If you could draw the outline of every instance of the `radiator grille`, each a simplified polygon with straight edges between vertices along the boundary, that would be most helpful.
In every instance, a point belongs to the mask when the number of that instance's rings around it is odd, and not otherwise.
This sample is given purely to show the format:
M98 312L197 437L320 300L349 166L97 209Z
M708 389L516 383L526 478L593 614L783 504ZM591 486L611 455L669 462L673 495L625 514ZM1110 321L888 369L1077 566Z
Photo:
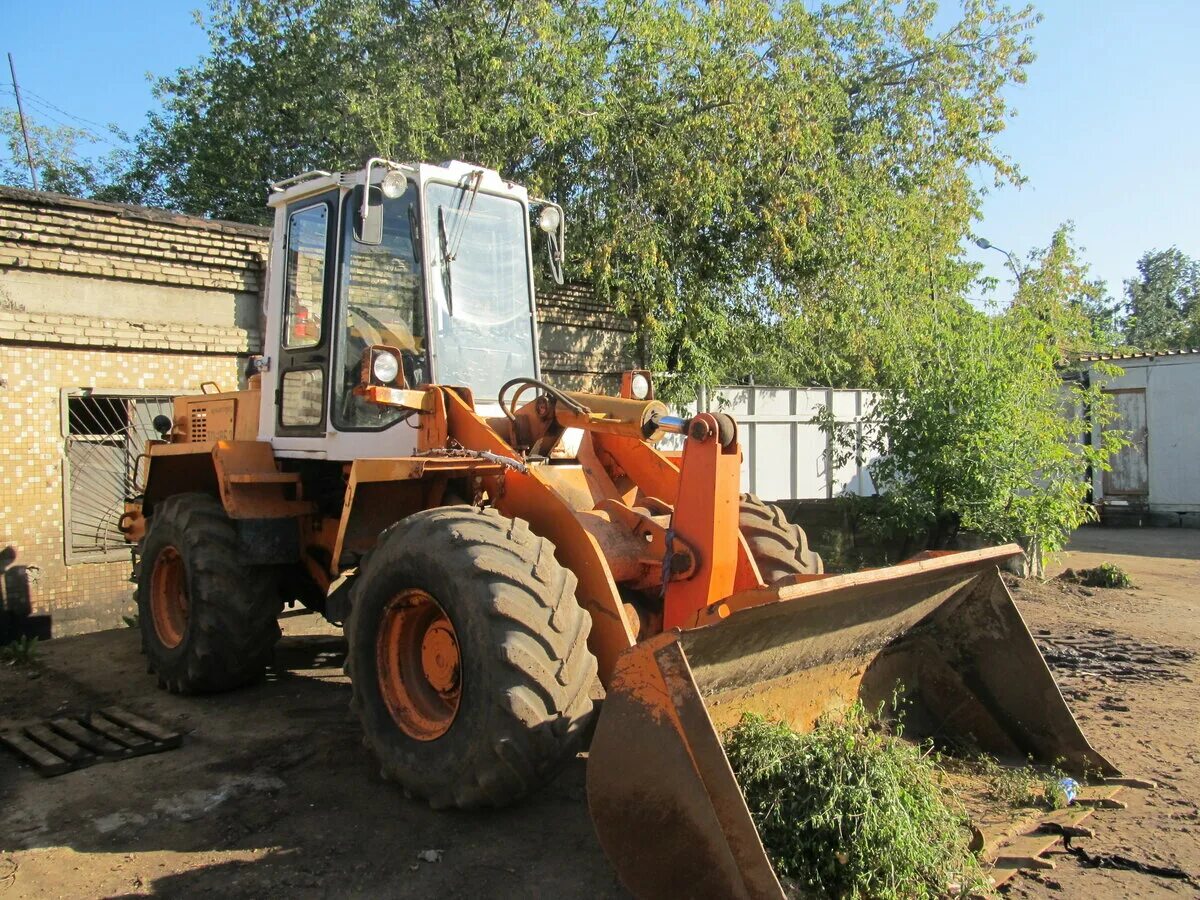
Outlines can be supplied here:
M193 406L190 411L189 429L188 436L190 441L195 442L206 442L208 439L208 412L207 407L199 407Z

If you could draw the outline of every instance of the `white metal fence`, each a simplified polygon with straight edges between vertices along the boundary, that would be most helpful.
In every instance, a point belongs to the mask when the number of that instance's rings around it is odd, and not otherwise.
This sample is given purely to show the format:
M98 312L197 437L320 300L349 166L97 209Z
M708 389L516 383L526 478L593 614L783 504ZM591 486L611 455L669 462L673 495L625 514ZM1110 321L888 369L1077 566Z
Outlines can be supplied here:
M697 404L688 405L687 414L703 411L723 411L735 417L739 424L739 438L743 449L742 488L769 500L828 498L847 493L870 495L876 492L861 448L874 434L868 415L878 395L872 392L858 389L792 388L757 386L722 386L701 393ZM839 455L818 419L822 409L830 410L839 431L855 435L858 452L839 466Z

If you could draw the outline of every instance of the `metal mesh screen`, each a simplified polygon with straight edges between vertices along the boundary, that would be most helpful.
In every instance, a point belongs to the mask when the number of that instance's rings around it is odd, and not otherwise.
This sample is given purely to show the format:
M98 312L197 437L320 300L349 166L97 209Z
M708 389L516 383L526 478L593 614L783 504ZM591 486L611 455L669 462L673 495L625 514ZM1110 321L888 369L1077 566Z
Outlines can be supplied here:
M117 526L125 501L135 496L138 455L144 452L147 440L156 435L151 422L158 415L172 416L173 397L164 396L104 394L82 391L65 397L67 486L64 526L68 561L85 561L109 558L127 552L128 547Z

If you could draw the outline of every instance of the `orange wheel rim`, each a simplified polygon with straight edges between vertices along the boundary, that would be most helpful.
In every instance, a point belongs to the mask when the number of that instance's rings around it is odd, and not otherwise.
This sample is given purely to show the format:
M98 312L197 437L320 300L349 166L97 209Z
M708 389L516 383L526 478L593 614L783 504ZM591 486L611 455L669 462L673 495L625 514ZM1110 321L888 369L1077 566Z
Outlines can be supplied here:
M414 589L400 593L390 600L384 610L378 633L376 650L378 679L382 697L392 717L405 734L418 740L428 741L436 739L448 731L457 713L461 696L461 655L456 633L452 623L436 600L426 592Z
M189 602L186 586L186 572L181 556L175 547L167 546L160 551L155 561L151 579L151 614L156 635L165 648L173 649L182 643L187 628L189 616Z

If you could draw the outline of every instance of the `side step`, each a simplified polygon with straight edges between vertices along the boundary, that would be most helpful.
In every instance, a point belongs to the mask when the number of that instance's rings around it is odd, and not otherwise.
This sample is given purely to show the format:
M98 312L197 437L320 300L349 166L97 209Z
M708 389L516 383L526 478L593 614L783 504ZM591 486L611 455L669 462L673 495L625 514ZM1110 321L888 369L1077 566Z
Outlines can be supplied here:
M0 742L30 763L45 777L59 775L100 762L113 761L160 752L179 747L182 742L182 734L164 728L142 717L118 707L109 707L98 711L75 717L60 717L0 734Z

